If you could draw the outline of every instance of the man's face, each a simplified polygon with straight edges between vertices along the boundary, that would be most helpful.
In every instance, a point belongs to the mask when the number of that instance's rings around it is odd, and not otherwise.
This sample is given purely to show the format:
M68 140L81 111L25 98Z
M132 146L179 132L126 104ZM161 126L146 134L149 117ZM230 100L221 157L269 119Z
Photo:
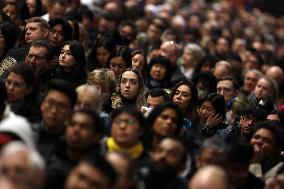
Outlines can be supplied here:
M254 92L255 96L260 99L264 99L267 98L272 97L273 91L273 89L269 81L263 78L262 78L260 79L259 79L255 87Z
M173 139L171 139L167 138L167 139L162 140L158 146L155 150L151 157L152 160L154 165L154 169L159 172L163 172L168 170L169 169L175 170L177 174L181 169L183 167L182 162L181 162L184 151L184 149L181 143Z
M2 155L2 157L0 159L1 173L6 176L13 179L21 179L26 176L29 172L28 165L28 155L26 151L19 151L12 154L6 155Z
M150 107L155 107L160 104L164 102L165 101L163 96L153 97L150 95L149 95L146 100L147 105Z
M135 72L129 71L125 71L122 75L120 86L120 91L122 96L127 99L130 100L132 100L136 98L138 94L139 90L139 84L138 77Z
M30 44L32 42L36 40L42 39L46 38L48 34L48 30L41 28L39 23L33 22L31 22L26 24L25 33L25 39L26 43Z
M225 102L229 102L230 101L234 98L235 94L234 86L233 85L232 81L228 80L221 80L223 81L219 81L217 85L217 93L222 95L224 97L225 101Z
M252 92L254 89L259 78L260 77L256 76L258 75L253 72L248 71L246 75L245 75L243 87L245 91L250 92Z
M49 19L58 18L62 17L65 12L67 7L63 5L61 5L58 3L54 4L49 10Z
M149 41L158 41L160 38L161 34L161 30L154 25L152 25L154 24L150 25L147 31L147 35L149 39Z
M41 73L47 70L49 66L48 63L47 58L48 50L44 47L36 47L32 46L29 51L27 57L26 55L25 63L31 67L34 70L38 73Z
M176 44L172 41L166 41L165 43L164 41L160 47L160 55L170 60L170 61L173 66L176 65L177 58L177 54L176 53L177 49Z
M66 138L68 146L68 147L76 149L86 149L90 147L95 141L95 133L94 129L95 125L92 119L89 115L83 113L77 112L72 116L71 120L66 129Z
M263 160L271 157L276 150L276 146L275 148L276 142L272 132L267 129L263 128L259 129L254 133L254 134L250 142L254 147L255 154L256 153L257 153L261 155L261 159Z
M65 94L55 90L50 90L44 99L41 105L41 111L45 127L47 128L49 132L54 133L61 132L65 127L65 123L68 119L72 110L72 106L70 102L69 97Z
M246 135L247 136L251 133L253 125L255 124L255 122L254 118L250 115L244 115L246 116L241 116L240 119L240 123L239 121L240 128L242 135Z
M88 164L88 163L83 162L78 165L72 170L67 178L65 185L65 189L110 189L110 182L109 180L100 170L93 166Z
M62 25L58 24L54 26L53 26L50 31L48 36L48 40L52 46L53 46L57 47L61 45L64 39Z
M208 148L206 148L197 156L196 161L196 165L198 169L202 167L207 165L211 165L224 166L225 162L225 158L223 153L220 153Z

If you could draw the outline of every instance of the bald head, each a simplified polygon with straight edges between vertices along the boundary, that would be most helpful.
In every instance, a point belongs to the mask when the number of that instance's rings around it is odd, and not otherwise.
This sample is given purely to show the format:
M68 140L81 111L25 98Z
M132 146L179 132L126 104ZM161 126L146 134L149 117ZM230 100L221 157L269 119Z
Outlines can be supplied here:
M266 72L265 71L265 75L275 80L279 86L283 81L284 79L284 74L282 69L280 68L282 67L277 66L273 66L269 68L268 68Z
M224 170L216 166L207 166L198 170L191 180L188 185L188 189L209 189L207 188L214 189L226 189L228 184L226 174Z
M177 59L179 55L179 48L177 44L175 42L171 41L166 41L162 43L160 47L160 55L170 60L171 64L174 65L176 64Z

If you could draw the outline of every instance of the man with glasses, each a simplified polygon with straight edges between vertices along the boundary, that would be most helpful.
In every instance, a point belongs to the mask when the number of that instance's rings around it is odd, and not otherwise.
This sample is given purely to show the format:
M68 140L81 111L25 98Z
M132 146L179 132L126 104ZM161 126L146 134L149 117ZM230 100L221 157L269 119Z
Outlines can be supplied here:
M45 72L49 69L51 65L51 61L53 57L51 53L51 47L47 41L45 40L37 40L32 43L30 47L27 55L25 59L25 64L26 64L34 70L36 74L40 75L39 76Z
M54 79L49 82L46 90L43 96L40 107L42 116L42 120L39 124L33 125L33 128L37 138L37 142L36 142L39 152L46 158L52 154L57 140L63 137L65 130L66 124L68 121L72 112L73 107L77 99L77 95L74 88L71 84L65 81L57 79Z

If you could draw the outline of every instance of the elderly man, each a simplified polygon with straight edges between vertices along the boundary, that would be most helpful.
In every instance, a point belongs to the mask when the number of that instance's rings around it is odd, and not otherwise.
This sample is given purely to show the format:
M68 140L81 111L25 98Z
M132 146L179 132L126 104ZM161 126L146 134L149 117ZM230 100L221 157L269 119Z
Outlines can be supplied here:
M172 75L171 80L170 80L172 85L173 85L179 80L184 78L184 77L180 69L177 65L177 61L179 57L180 52L178 44L173 41L166 41L162 43L160 47L160 55L166 58L170 61L172 68Z

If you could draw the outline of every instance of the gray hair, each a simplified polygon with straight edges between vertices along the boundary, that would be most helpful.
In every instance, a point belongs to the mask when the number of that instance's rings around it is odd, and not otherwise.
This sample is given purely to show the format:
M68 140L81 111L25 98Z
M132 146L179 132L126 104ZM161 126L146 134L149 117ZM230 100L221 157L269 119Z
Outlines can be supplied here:
M202 143L201 150L201 152L205 150L205 149L209 149L215 152L220 153L224 153L226 148L226 143L221 139L217 137L211 137L207 139Z

